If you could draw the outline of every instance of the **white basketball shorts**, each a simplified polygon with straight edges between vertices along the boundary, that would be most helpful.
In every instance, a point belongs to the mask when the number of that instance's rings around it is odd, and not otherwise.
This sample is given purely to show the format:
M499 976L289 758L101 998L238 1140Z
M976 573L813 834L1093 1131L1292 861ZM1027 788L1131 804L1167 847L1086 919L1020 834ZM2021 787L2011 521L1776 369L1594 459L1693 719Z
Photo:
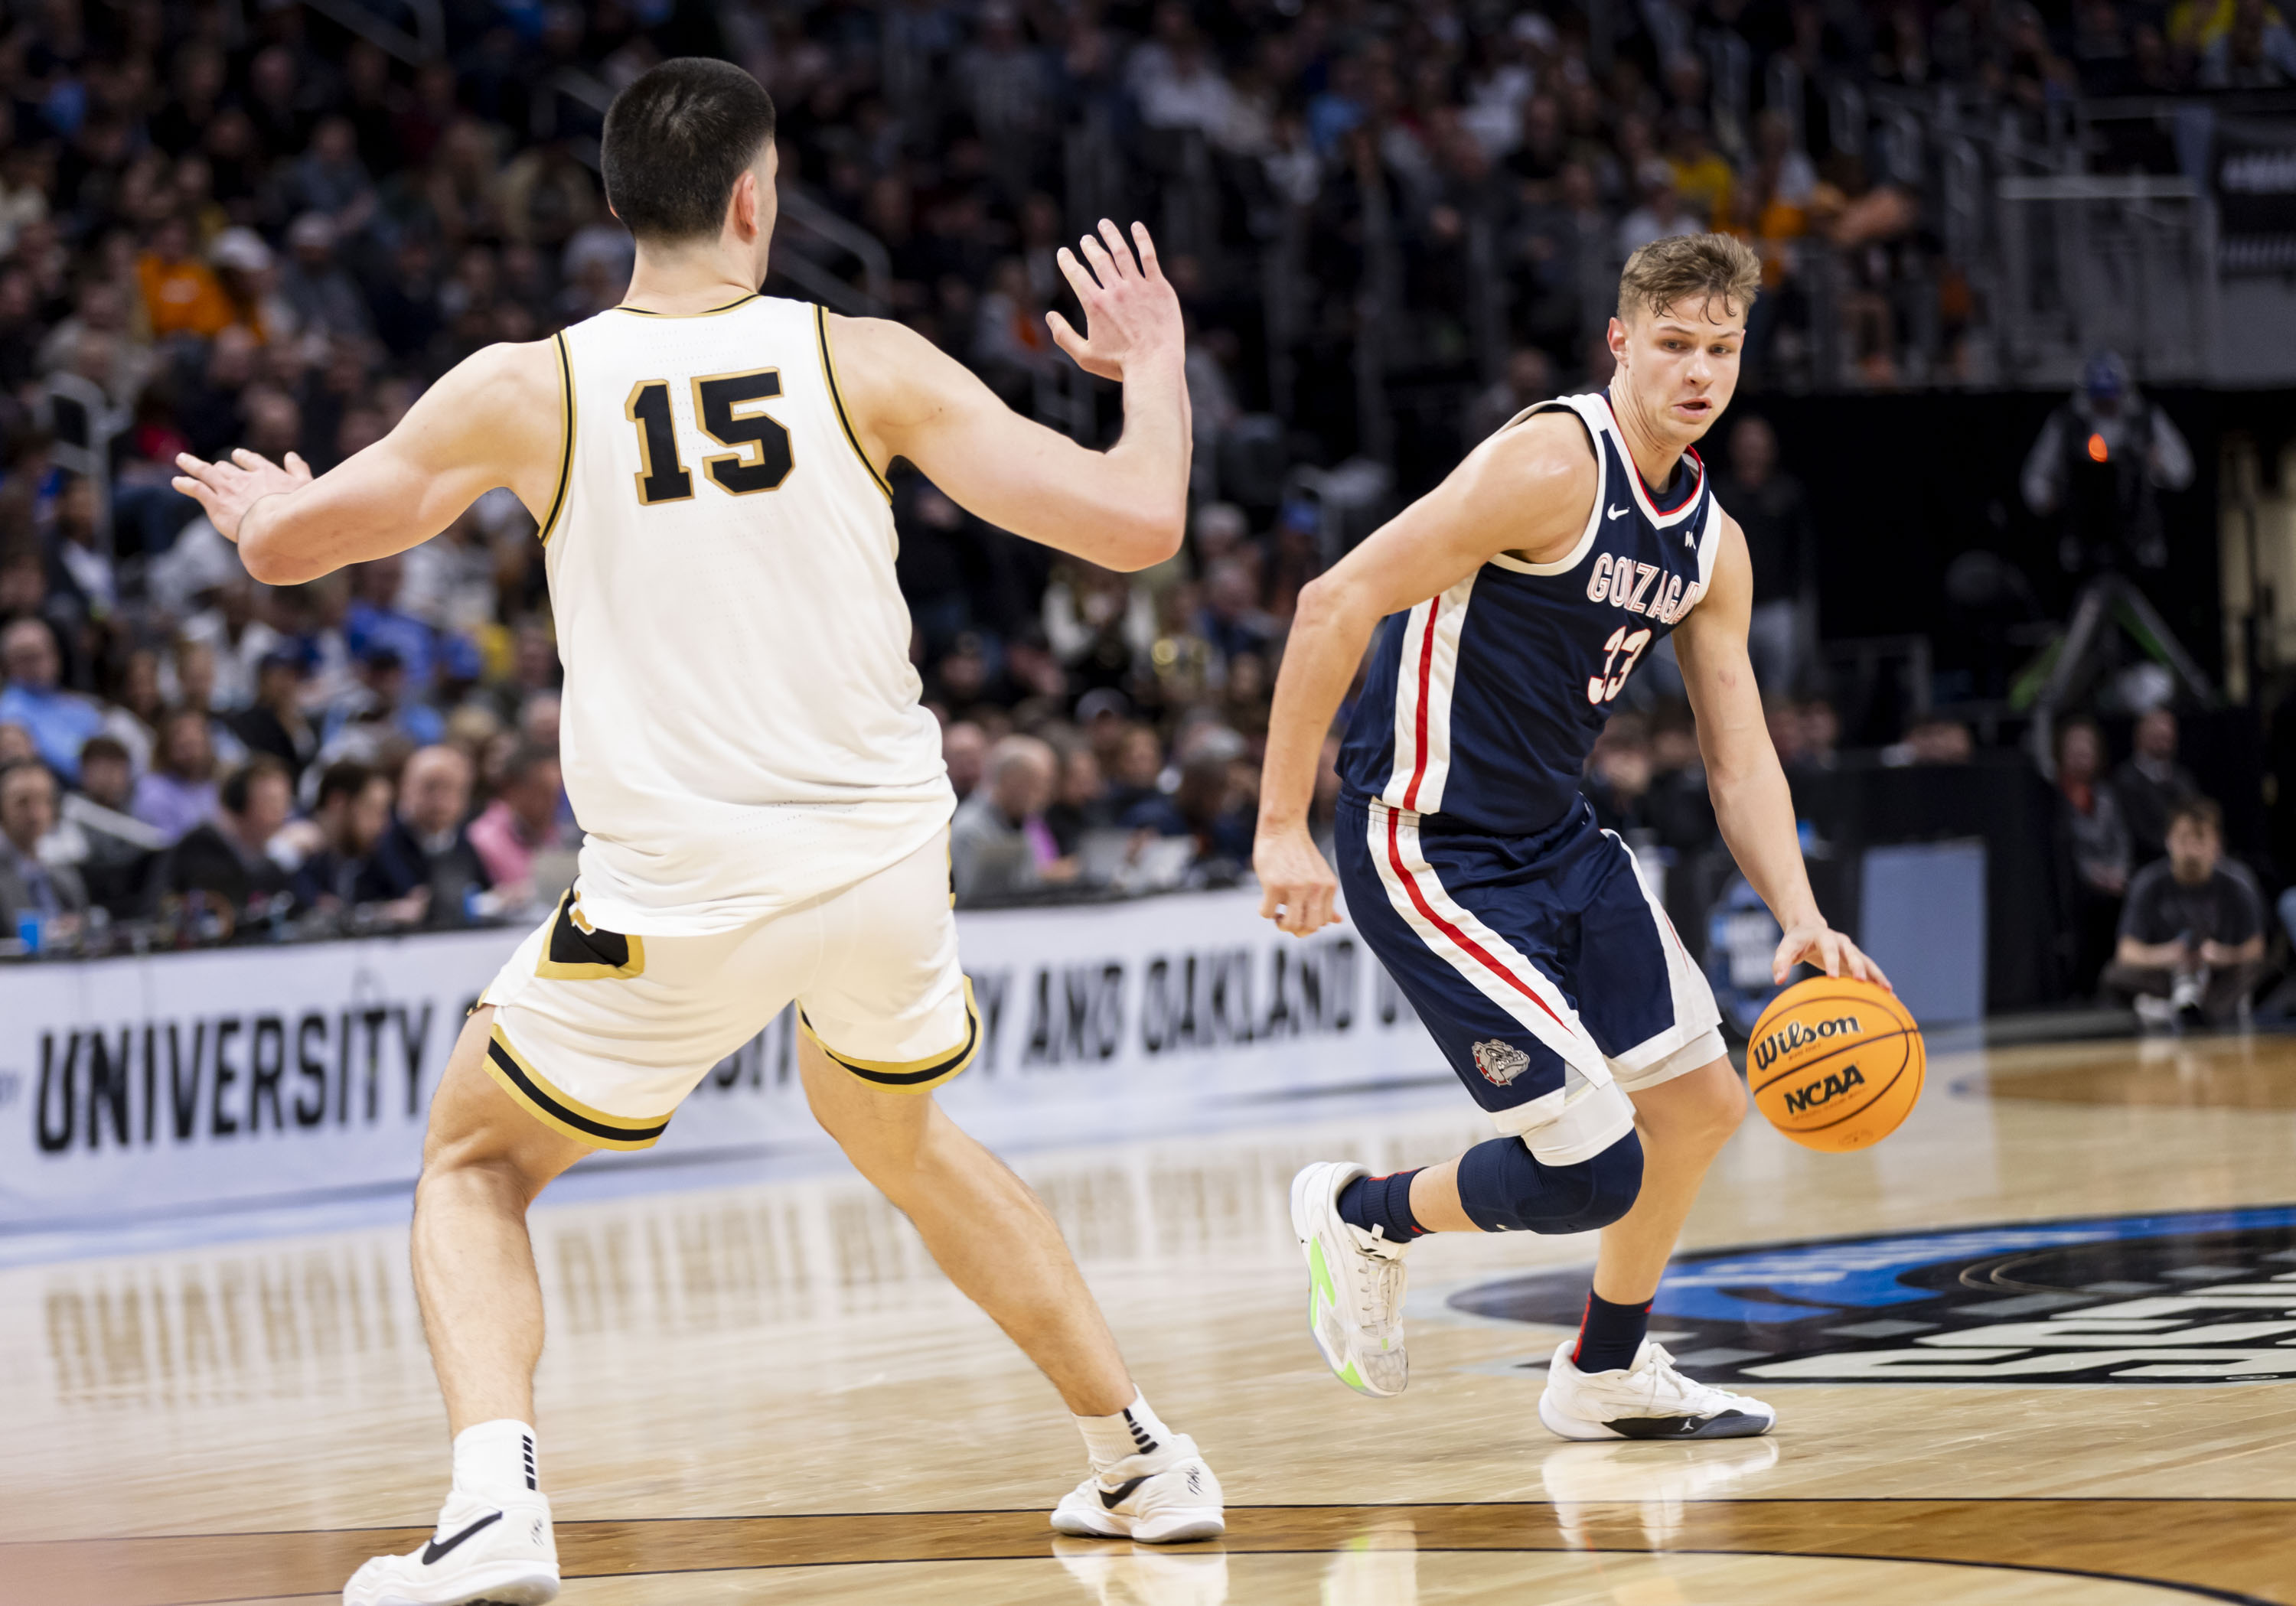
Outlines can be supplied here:
M923 1094L962 1072L978 1050L979 1020L958 960L945 832L898 863L840 891L729 933L689 937L621 935L599 928L583 915L578 882L547 921L523 942L479 1000L496 1010L485 1069L535 1118L578 1142L599 1148L643 1149L658 1141L680 1102L701 1077L795 999L801 1028L837 1065L874 1087Z

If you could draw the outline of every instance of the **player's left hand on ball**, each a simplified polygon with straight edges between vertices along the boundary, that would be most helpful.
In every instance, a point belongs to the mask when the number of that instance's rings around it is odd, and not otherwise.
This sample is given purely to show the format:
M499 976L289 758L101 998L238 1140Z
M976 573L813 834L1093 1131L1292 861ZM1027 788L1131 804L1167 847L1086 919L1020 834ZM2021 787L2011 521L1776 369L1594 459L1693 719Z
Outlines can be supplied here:
M1807 922L1787 930L1776 951L1773 965L1774 980L1783 987L1797 963L1808 963L1833 977L1848 977L1868 981L1895 991L1883 971L1844 935L1820 922Z
M180 472L171 480L174 489L198 501L219 532L233 542L238 541L241 524L250 506L265 496L293 490L311 482L314 475L298 453L288 452L283 466L242 447L231 454L230 461L206 462L188 453L179 454L176 461Z

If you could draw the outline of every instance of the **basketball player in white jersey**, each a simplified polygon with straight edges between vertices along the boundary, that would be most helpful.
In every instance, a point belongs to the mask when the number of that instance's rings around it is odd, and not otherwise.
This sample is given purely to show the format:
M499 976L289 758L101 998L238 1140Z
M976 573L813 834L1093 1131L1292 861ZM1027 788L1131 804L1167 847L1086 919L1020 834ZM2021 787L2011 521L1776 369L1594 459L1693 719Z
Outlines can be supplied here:
M484 990L435 1096L413 1228L416 1290L453 1435L453 1485L429 1545L363 1567L344 1591L347 1606L548 1602L560 1582L548 1504L537 1478L532 1384L544 1315L524 1215L546 1184L594 1149L650 1145L702 1075L795 999L811 1110L860 1170L912 1219L941 1267L1044 1371L1079 1422L1094 1471L1053 1513L1060 1532L1159 1542L1216 1536L1224 1527L1220 1487L1190 1440L1166 1429L1141 1397L1050 1216L1026 1185L939 1111L929 1093L971 1061L980 1030L954 939L946 845L954 798L907 655L911 623L897 587L887 469L903 457L984 520L1107 567L1131 571L1171 556L1182 539L1191 441L1180 311L1144 229L1101 228L1058 258L1087 316L1083 335L1051 314L1053 337L1078 364L1124 386L1123 438L1100 454L1013 414L968 371L903 326L759 297L775 215L773 103L740 69L691 57L661 63L620 94L605 119L602 160L609 200L638 247L627 301L547 340L483 349L429 389L390 436L316 479L299 459L180 460L181 478L260 582L291 585L432 537L487 489L507 485L539 520L566 678L562 744L567 790L586 833L575 889Z

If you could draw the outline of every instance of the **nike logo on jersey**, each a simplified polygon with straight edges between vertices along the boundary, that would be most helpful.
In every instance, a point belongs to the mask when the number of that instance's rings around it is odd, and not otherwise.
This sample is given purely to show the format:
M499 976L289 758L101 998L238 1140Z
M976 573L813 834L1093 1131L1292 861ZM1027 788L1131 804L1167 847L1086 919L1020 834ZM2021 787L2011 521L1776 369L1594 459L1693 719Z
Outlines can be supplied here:
M1130 1496L1147 1479L1146 1474L1128 1479L1112 1490L1102 1488L1097 1491L1105 1509L1112 1511L1123 1501Z
M442 1543L435 1537L425 1545L422 1557L423 1566L433 1565L478 1532L502 1520L503 1513L497 1511L471 1524Z
M1607 519L1613 520L1625 516L1628 510L1621 506L1613 505L1608 510Z

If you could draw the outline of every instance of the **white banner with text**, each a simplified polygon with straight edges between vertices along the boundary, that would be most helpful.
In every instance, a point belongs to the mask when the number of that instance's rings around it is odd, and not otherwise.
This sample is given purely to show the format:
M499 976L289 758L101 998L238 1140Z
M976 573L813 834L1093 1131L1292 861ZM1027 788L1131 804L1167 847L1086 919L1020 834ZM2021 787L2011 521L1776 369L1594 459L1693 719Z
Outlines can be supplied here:
M427 1108L470 1005L524 933L500 930L0 968L0 1229L142 1218L220 1205L269 1204L405 1186L417 1173ZM1300 942L1257 918L1258 893L1239 890L1098 905L961 913L959 932L985 1028L980 1059L938 1095L956 1117L986 1127L1013 1106L1031 1106L1031 1127L1084 1141L1121 1134L1143 1113L1346 1087L1440 1069L1439 1058L1384 971L1348 927ZM706 1076L654 1151L586 1161L608 1166L764 1152L816 1141L798 1082L790 1011Z

